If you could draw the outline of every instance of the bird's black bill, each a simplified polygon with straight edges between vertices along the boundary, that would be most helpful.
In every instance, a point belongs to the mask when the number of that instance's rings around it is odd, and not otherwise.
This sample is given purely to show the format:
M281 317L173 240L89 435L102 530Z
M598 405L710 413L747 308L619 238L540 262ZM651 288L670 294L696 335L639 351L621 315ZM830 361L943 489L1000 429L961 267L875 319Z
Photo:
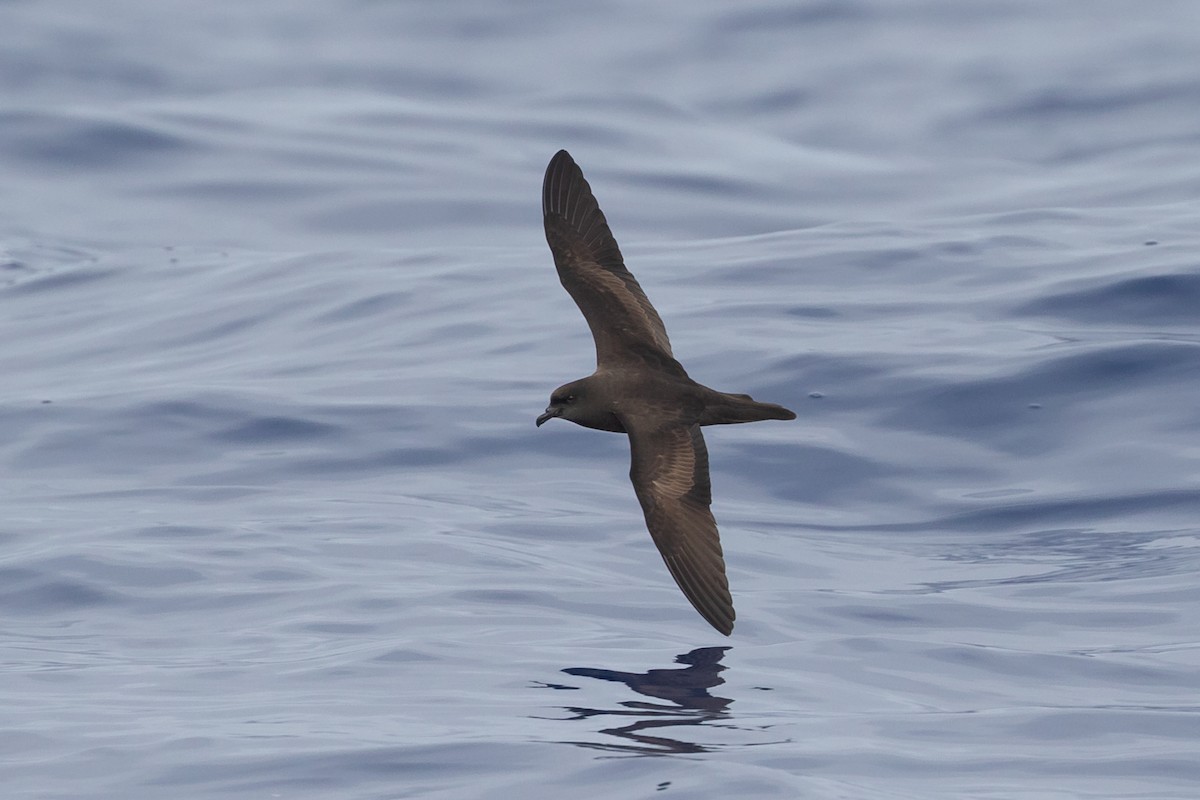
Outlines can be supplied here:
M548 408L545 412L536 419L536 426L539 427L549 419L559 416L559 412L557 410Z

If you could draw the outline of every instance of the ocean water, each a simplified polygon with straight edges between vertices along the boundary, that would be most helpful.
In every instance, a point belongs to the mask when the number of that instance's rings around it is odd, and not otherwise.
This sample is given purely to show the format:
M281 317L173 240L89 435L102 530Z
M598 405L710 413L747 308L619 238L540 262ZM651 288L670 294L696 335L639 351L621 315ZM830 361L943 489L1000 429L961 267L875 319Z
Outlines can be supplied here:
M5 798L844 798L848 800L1189 798L1200 795L1200 10L1194 2L766 2L267 2L233 4L64 1L0 4L0 505L0 780ZM739 621L730 639L711 631L674 586L644 530L622 437L534 420L554 386L592 370L591 336L555 275L539 220L541 171L557 149L568 148L589 177L632 269L664 317L680 360L698 381L794 407L798 421L708 429L714 494Z

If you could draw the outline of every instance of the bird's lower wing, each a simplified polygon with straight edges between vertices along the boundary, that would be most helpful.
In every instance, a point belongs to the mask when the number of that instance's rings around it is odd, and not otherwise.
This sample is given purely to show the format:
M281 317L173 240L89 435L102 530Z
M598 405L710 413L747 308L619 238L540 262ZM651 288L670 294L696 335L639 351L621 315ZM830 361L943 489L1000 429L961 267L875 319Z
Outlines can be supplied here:
M720 632L726 635L732 632L735 614L725 572L725 565L716 522L710 510L711 490L707 452L699 425L634 418L622 418L630 439L632 457L631 480L644 512L648 529L675 581L699 613Z

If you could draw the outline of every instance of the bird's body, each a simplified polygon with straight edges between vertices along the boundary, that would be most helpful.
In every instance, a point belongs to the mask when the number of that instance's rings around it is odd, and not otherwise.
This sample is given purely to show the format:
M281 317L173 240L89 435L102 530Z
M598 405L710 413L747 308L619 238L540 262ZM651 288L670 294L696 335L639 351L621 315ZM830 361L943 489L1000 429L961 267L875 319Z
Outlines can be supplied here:
M730 634L735 616L715 520L710 512L711 494L707 452L700 427L709 425L795 418L795 414L782 406L757 402L747 395L720 392L693 381L675 359L663 323L634 277L625 267L616 242L582 172L566 151L559 151L548 165L543 188L543 207L546 235L562 283L582 311L596 343L597 369L592 375L558 387L538 425L556 416L593 429L628 434L631 448L631 480L644 512L648 528L673 577L697 610L719 631Z
M618 433L628 433L621 420L623 416L645 414L674 417L681 424L715 425L775 419L792 419L791 412L777 405L755 401L747 395L730 394L711 389L690 379L649 370L616 368L612 369L598 369L592 375L560 387L576 398L570 415L558 415L584 427Z

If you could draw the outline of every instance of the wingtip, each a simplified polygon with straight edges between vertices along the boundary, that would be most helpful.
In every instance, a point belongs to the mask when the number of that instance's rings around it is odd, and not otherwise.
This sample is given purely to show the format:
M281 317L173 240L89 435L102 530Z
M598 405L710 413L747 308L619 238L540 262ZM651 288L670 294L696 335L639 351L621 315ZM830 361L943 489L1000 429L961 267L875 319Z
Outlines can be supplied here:
M687 599L704 620L720 633L730 637L735 625L736 613L726 585L722 579L720 589L711 586L702 588L698 586L682 571L673 576Z
M727 606L722 607L719 614L705 614L705 618L717 631L726 636L730 636L735 626L736 612L732 603L732 598L730 598Z
M603 214L580 167L565 149L559 151L548 164L543 182L542 197L543 215L549 225L552 218L562 221L569 232L586 246L593 249L597 258L603 257L603 250L613 250L612 256L619 264L620 254Z
M787 421L794 420L798 417L795 412L783 406L769 403L764 403L760 406L767 412L765 419L771 419Z
M713 597L705 598L707 602L700 601L700 597L694 598L689 597L694 607L711 626L724 636L730 636L735 626L736 613L733 607L731 598Z
M663 557L675 581L695 610L716 630L726 636L732 635L736 614L725 577L723 558L721 561L719 574L709 574L710 580L701 579L695 569L694 562L672 558Z
M565 149L561 149L552 157L547 166L543 181L542 203L544 216L554 215L565 216L569 206L575 198L571 197L573 193L578 193L580 185L586 186L586 182L579 167Z
M568 151L564 149L560 149L549 161L546 170L546 174L547 180L553 174L562 170L577 166Z

